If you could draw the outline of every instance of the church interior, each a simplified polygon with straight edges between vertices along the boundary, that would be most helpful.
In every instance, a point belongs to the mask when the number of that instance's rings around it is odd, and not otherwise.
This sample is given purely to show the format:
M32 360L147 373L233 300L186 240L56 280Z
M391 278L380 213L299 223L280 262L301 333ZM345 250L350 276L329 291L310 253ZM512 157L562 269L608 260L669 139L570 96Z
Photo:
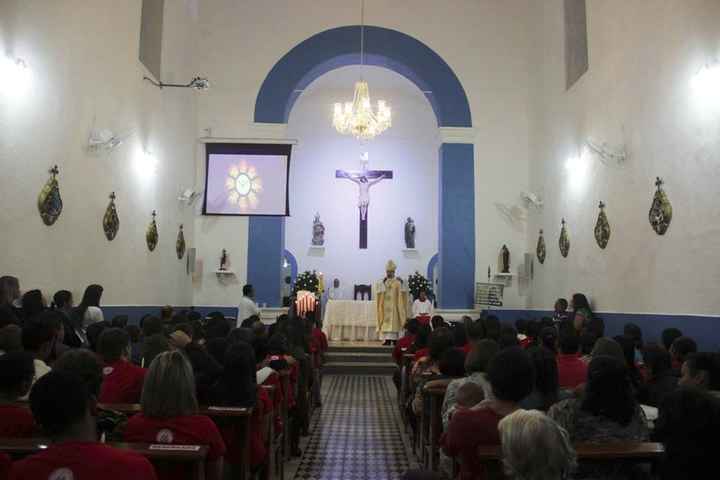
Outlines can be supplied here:
M88 478L290 480L373 479L639 479L707 478L720 428L720 265L720 2L716 0L271 0L0 0L0 221L0 478L68 480Z

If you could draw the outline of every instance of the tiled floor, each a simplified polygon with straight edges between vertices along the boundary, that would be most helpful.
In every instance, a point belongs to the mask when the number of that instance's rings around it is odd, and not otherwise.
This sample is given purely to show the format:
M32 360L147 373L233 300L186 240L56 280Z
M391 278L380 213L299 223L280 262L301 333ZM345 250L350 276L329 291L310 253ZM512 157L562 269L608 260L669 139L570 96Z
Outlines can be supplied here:
M294 476L295 480L387 480L399 478L406 470L417 467L401 431L401 425L397 407L394 386L388 377L358 376L326 376L323 381L323 407L314 415L310 436Z

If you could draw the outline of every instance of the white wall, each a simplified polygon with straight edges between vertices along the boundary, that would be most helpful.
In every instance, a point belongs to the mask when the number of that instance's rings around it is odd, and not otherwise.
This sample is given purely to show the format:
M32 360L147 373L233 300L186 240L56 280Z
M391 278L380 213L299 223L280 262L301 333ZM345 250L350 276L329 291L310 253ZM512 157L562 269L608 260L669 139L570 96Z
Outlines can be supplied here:
M371 284L383 276L386 262L392 258L398 265L398 275L405 278L417 270L425 275L429 260L437 252L438 234L438 156L439 140L436 117L428 101L419 89L407 79L389 70L376 67L351 66L332 71L313 82L299 98L291 113L288 125L288 137L299 139L299 144L294 148L290 182L291 216L286 222L286 248L295 255L300 271L316 270L324 273L328 283L334 278L340 279L344 295L350 299L354 284ZM354 83L362 76L369 83L371 99L385 99L393 110L393 127L369 142L360 142L351 136L340 136L329 121L334 101L351 100ZM335 170L360 171L359 153L369 151L369 169L393 170L394 179L382 181L370 188L370 206L368 216L368 250L359 250L358 187L349 181L335 178ZM311 251L312 221L317 210L326 229L324 254ZM408 216L415 220L417 253L404 253L404 226Z
M691 86L692 77L707 61L720 56L720 3L715 0L676 0L661 2L614 0L587 3L590 70L568 93L564 89L562 0L536 3L532 79L531 189L544 195L545 209L531 218L527 247L534 251L538 228L545 228L549 256L544 266L536 266L531 307L550 308L555 298L583 290L594 298L595 308L603 311L716 314L720 306L718 294L720 241L720 191L717 187L720 176L720 94L698 95ZM626 144L630 157L621 168L602 165L596 156L584 154L582 161L585 172L565 170L564 163L569 156L576 155L587 136L612 145ZM674 211L673 222L664 238L656 235L647 221L656 176L663 176ZM593 232L599 200L605 200L613 237L604 252L595 243ZM561 216L568 220L572 246L568 260L561 259L557 245Z
M497 255L502 245L508 244L516 266L527 246L525 225L512 226L503 219L494 204L516 205L520 203L519 192L528 188L528 91L531 80L528 53L529 32L528 0L493 1L461 0L446 2L427 0L403 0L391 2L370 0L366 4L366 20L368 24L399 30L422 41L440 55L455 72L468 95L475 129L476 183L476 277L484 282L488 265L497 263ZM335 27L359 24L359 1L322 0L313 2L205 0L200 7L199 69L213 81L213 89L199 101L198 132L209 127L217 137L257 137L251 126L257 93L266 75L277 61L294 46L316 33ZM238 245L234 259L239 259L247 233L247 221L240 219L197 219L196 244L213 258L230 239ZM202 275L203 288L195 289L194 301L198 304L216 303L233 304L246 275L246 261L235 265L238 286L225 287L206 274ZM525 306L515 281L506 292L506 306ZM307 235L309 216L298 235ZM204 159L199 154L197 158L199 172Z
M193 244L192 213L180 207L176 199L181 188L193 184L196 122L195 93L188 90L158 89L141 80L146 71L138 60L141 0L81 0L5 0L0 3L0 51L23 58L32 69L33 80L26 93L0 97L0 202L0 273L19 276L23 289L40 288L48 295L61 288L72 289L78 300L86 284L96 282L105 286L104 304L188 304L191 296L190 279L185 273L185 262L175 258L175 242L179 223L185 223L188 248ZM186 81L192 77L197 11L193 0L167 2L164 26L163 81ZM55 225L46 228L37 212L37 195L48 178L47 169L55 163L60 167L59 181L65 210ZM90 156L84 149L94 118L98 127L124 132L134 128L137 134L110 155ZM105 240L101 223L111 190L116 192L121 229L113 243ZM152 210L157 209L160 239L156 252L149 253L145 245L145 230ZM135 167L144 147L152 151L158 160L156 175L141 175Z

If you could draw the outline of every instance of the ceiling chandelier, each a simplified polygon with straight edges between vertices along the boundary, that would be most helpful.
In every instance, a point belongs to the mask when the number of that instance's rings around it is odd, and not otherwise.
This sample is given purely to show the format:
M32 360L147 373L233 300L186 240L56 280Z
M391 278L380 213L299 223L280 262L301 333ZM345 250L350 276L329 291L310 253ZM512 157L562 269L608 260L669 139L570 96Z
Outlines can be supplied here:
M334 104L333 126L340 134L350 134L360 140L369 140L380 134L391 126L391 110L384 100L378 100L377 105L377 111L373 110L369 94L368 83L361 78L360 82L356 82L353 101L342 104L338 102ZM364 0L361 4L361 47L360 51L361 67L364 66Z

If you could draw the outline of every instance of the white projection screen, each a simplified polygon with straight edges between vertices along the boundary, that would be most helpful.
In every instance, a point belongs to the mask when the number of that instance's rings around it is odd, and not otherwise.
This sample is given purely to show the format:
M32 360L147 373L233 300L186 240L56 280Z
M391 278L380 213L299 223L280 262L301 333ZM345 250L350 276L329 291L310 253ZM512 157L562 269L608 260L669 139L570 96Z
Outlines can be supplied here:
M289 216L289 195L288 184L291 150L291 144L255 144L210 143L206 145L206 177L203 215L249 216Z

